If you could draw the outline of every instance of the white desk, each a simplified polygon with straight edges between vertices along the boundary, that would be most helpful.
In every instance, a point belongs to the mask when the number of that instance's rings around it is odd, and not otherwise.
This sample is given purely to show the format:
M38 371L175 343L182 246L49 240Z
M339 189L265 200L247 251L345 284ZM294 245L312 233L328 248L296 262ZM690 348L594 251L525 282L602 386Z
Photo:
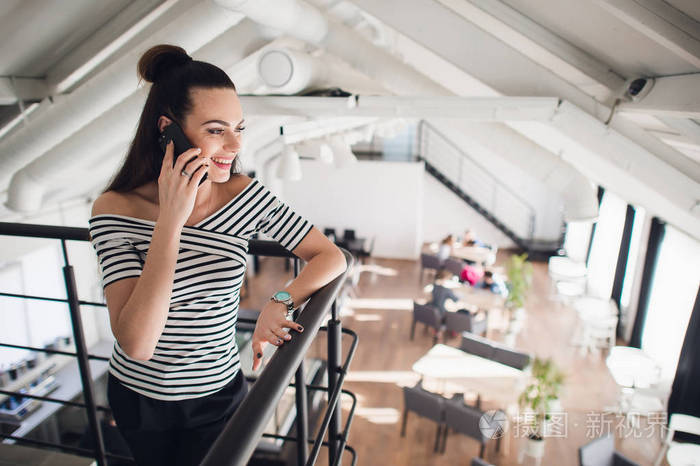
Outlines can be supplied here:
M488 262L493 253L491 249L477 246L455 246L452 251L451 256L461 259L463 259L483 265L484 263Z
M669 449L667 453L667 460L670 466L700 466L700 445L687 443L674 443Z
M660 376L660 370L656 362L640 349L632 347L615 346L611 349L610 354L606 359L606 365L617 384L623 387L647 388L657 383Z
M580 262L576 262L567 257L554 256L549 259L548 266L549 275L555 280L566 280L579 279L585 277L587 273L587 269L585 263Z
M523 371L491 360L467 353L457 348L441 344L436 344L426 354L413 364L412 369L416 372L424 376L442 379L511 379L518 379L524 375Z

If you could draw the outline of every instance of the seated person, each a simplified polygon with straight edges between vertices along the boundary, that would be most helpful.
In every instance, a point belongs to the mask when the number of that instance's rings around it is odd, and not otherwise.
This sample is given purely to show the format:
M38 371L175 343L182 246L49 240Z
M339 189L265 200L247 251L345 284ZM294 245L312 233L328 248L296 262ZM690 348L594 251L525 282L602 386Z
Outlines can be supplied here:
M496 275L491 271L486 270L484 274L482 281L478 283L477 287L489 290L495 294L506 297L508 293L507 288L504 281L500 277Z
M432 298L429 304L433 305L443 314L450 311L468 313L473 313L467 308L473 308L473 312L479 311L475 307L460 300L460 298L456 295L452 289L445 286L452 280L452 274L449 272L444 270L438 273L435 284L433 285Z
M454 237L450 234L441 241L437 255L438 259L443 262L452 255L452 251L454 244Z
M462 240L462 246L467 247L482 247L491 249L491 246L477 239L475 232L471 229L467 229Z
M433 305L439 310L441 314L447 313L446 302L448 300L458 304L460 298L454 293L452 289L448 288L440 284L437 280L433 286L432 295L432 299L429 304Z
M460 281L467 283L471 286L476 286L477 284L482 278L484 274L483 268L477 265L471 264L465 264L460 274Z

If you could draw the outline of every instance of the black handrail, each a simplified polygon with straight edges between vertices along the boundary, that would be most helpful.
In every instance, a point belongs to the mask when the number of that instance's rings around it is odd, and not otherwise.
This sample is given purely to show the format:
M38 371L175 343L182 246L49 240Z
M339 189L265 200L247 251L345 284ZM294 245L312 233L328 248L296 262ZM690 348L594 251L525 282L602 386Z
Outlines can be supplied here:
M290 380L303 358L346 278L347 268L342 274L314 294L297 320L304 328L304 332L297 334L294 339L277 350L245 398L236 410L233 416L201 464L203 466L245 465L255 449L268 421L271 417ZM353 259L349 252L343 250L349 269Z
M303 357L319 329L328 309L332 306L332 316L327 330L339 339L341 331L334 300L346 278L348 268L352 265L352 257L347 251L343 250L348 266L342 274L313 295L296 320L306 329L294 339L278 349L208 454L203 464L245 464L262 436L272 436L262 432L287 386L292 373L296 370L298 374L297 380L303 381ZM26 346L0 343L1 347L13 347L48 353L77 356L86 404L52 398L0 390L1 394L16 394L45 401L86 408L91 431L96 441L94 453L100 465L106 464L106 458L118 458L105 451L96 416L96 411L110 411L107 407L96 405L93 398L92 380L87 363L88 359L108 360L106 358L87 354L79 311L79 305L105 307L105 304L78 300L73 272L68 260L66 241L89 241L88 229L84 228L0 222L0 235L55 239L61 241L65 263L64 272L68 299L0 293L0 296L63 302L67 303L70 308L76 346L76 353ZM303 432L296 437L283 437L298 443L298 458L306 458L306 443L314 444L313 459L306 464L313 464L321 446L329 446L330 464L339 464L343 450L349 450L353 456L352 465L356 460L355 451L346 444L356 402L353 394L353 403L344 432L332 426L328 429L328 419L332 416L339 418L337 404L342 389L342 380L353 356L358 337L351 331L342 329L343 333L351 334L354 338L346 362L340 368L340 353L329 355L329 372L341 375L329 384L329 406L317 442L309 441ZM256 240L249 240L249 253L255 255L296 257L276 242ZM84 454L90 451L26 439L0 433L0 438L4 438L47 446ZM325 429L329 430L329 442L321 442ZM303 394L307 388L320 389L304 385L296 390ZM235 440L229 444L239 448L229 449L225 442L230 438ZM306 422L308 414L304 411L301 421ZM295 258L295 276L298 269L298 263ZM302 402L301 408L305 411L306 407Z

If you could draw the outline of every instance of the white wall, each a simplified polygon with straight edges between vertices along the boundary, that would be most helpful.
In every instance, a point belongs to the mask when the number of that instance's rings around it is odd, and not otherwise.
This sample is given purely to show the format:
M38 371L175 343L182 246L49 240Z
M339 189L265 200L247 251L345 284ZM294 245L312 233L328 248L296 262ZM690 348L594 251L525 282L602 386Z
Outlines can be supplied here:
M427 172L424 175L424 199L423 204L424 212L423 216L424 222L424 241L429 242L439 241L450 233L461 236L468 227L474 230L478 238L488 244L492 244L502 248L514 247L515 245L510 239L465 202Z
M18 266L23 279L25 293L43 296L65 297L65 289L62 268L64 264L60 241L43 239L11 237L3 237L0 243L0 268ZM96 256L89 242L67 241L70 262L74 270L79 298L86 301L103 302L103 295ZM82 227L87 228L92 202L86 199L53 205L41 212L11 220L15 222L34 224ZM33 327L31 331L34 336L63 335L70 327L63 328L55 323L63 319L68 320L67 305L35 301L26 301L25 306L32 315L29 324ZM102 307L82 306L81 313L87 345L91 345L102 339L111 339L111 332L107 309ZM51 316L50 320L40 316Z
M303 215L322 231L324 227L334 227L339 234L346 228L355 229L358 237L375 238L374 255L380 257L414 259L418 257L422 243L423 233L423 209L424 171L423 164L398 162L362 161L342 169L338 169L313 161L302 160L303 179L295 182L284 182L283 197L298 213Z
M535 213L535 228L534 235L535 239L548 240L559 239L561 232L563 205L563 201L560 195L546 186L544 182L531 175L509 161L495 151L483 144L473 136L481 133L488 127L474 123L458 122L448 119L432 119L428 121L490 173L497 177L509 188L534 209ZM532 160L533 165L542 161Z

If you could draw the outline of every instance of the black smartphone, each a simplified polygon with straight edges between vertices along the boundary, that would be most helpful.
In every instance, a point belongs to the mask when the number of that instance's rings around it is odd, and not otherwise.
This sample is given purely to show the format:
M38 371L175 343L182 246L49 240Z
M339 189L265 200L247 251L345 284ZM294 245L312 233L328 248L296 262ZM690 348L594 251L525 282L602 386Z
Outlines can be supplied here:
M174 156L173 165L174 165L179 155L192 148L193 146L187 138L182 129L174 120L170 125L166 126L158 139L158 142L164 156L168 142L173 141L174 145ZM200 185L208 178L206 173L199 182Z

